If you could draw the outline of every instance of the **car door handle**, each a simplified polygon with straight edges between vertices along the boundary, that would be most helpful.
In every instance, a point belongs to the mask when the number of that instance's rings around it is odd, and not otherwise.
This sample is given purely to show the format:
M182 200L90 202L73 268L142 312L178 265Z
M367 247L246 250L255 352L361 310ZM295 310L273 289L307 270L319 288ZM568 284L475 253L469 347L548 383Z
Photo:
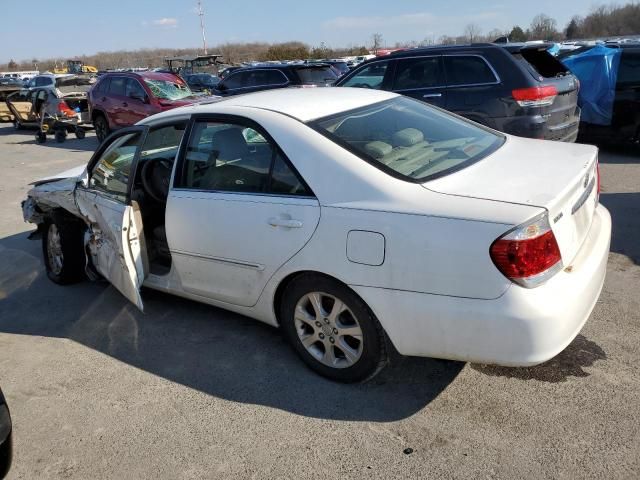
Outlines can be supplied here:
M293 219L286 219L275 217L273 217L268 220L269 225L275 227L296 228L300 228L304 225L301 221Z
M442 93L433 93L431 94L425 94L424 93L423 98L435 98L442 97Z

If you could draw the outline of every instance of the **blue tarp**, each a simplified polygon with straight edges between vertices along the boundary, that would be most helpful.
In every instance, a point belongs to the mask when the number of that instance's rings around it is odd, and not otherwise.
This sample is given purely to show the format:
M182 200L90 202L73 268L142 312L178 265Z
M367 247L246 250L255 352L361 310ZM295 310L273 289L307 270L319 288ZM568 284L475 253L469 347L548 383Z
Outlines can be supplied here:
M582 110L581 121L599 125L610 125L612 120L613 107L618 70L620 62L621 50L616 48L610 48L598 45L588 51L561 59L562 63L580 80L580 86L578 103Z

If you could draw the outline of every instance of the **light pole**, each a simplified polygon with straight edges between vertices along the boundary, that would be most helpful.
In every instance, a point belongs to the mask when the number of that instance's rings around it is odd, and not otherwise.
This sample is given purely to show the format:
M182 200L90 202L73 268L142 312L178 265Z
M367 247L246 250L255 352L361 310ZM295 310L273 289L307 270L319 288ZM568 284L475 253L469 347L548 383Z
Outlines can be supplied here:
M207 52L206 39L205 35L204 20L204 11L202 7L202 3L201 0L198 0L198 15L200 18L200 25L202 33L203 47L204 53L206 56Z

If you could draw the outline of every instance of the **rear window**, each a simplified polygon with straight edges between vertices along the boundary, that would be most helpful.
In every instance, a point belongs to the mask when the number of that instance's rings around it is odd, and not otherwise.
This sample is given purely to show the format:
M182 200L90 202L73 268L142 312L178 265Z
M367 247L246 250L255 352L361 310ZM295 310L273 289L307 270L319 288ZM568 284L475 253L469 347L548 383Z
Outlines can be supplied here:
M629 85L631 84L640 85L640 53L633 53L623 52L621 56L620 64L618 72L617 83Z
M556 58L545 49L532 49L524 49L513 55L516 59L521 61L524 60L528 65L534 76L541 76L545 78L554 78L563 76L569 73L568 69Z
M394 99L338 114L311 122L310 126L356 155L391 175L410 181L421 182L446 175L479 161L500 147L504 141L504 137L407 97L399 97Z
M296 70L300 79L303 84L312 84L323 85L334 82L338 78L336 74L330 66L324 66L320 67L309 67L299 68Z

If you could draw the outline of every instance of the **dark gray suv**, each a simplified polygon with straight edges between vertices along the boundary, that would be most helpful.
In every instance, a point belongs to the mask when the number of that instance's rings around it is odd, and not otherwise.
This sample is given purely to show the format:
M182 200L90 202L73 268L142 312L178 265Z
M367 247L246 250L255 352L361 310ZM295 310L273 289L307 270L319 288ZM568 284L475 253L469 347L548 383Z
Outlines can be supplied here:
M329 64L309 64L293 63L291 64L266 64L240 68L235 70L224 77L222 81L213 88L212 94L223 96L235 95L257 91L295 86L302 87L309 87L330 86L338 79L338 75Z
M365 62L336 82L336 86L383 89L406 95L448 110L500 131L525 137L573 142L577 137L581 111L577 105L579 82L555 57L548 53L549 44L504 44L475 44L462 46L442 46L405 50Z

